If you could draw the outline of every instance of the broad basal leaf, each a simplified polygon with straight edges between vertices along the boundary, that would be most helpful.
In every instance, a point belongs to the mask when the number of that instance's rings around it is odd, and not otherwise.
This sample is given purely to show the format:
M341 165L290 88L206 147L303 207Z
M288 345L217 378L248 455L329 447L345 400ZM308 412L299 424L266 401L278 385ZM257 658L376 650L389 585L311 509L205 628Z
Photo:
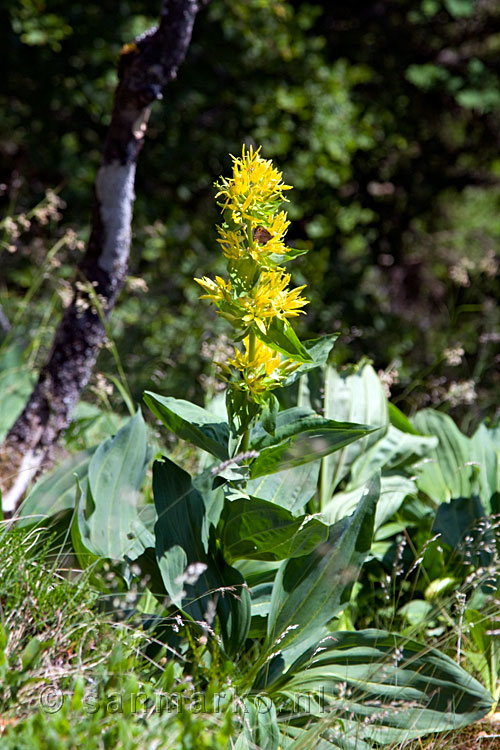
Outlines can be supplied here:
M347 728L344 720L330 716L326 726L324 722L316 721L307 729L300 726L295 726L288 722L283 729L282 744L283 750L309 750L313 748L317 750L373 750L373 746L366 743L360 738L355 726ZM311 704L311 695L299 696L292 702L299 703L298 708L305 705L307 710ZM318 709L321 710L321 702Z
M389 425L388 402L380 380L371 365L364 364L353 372L338 372L330 366L325 369L323 388L324 417L334 420L360 423L382 428L375 432L367 433L362 439L346 446L335 454L323 459L321 497L321 505L328 501L339 483L348 473L352 464L357 457L364 454L371 446L382 438Z
M140 538L145 527L141 519L141 502L140 492L147 468L148 452L146 427L140 410L119 431L115 437L107 439L98 447L89 464L88 475L89 488L95 508L88 519L89 536L86 544L94 554L117 560L126 558L135 559L145 550Z
M470 497L478 486L478 470L471 462L471 440L463 435L450 417L443 413L430 409L426 409L417 413L412 420L415 427L423 434L436 436L439 442L435 449L431 450L427 459L423 461L416 467L417 481L418 487L436 502L448 502L451 498Z
M208 411L196 405L184 400L161 396L152 392L146 391L144 395L144 401L154 414L173 432L179 437L189 442L222 460L226 460L228 456L228 450L229 428L227 423Z
M210 608L216 603L222 629L225 648L231 653L236 653L244 643L250 623L251 607L250 598L242 576L238 571L225 563L221 556L210 550L207 533L202 533L207 524L207 510L203 496L193 485L190 475L168 459L164 458L153 465L153 491L158 518L155 528L157 560L165 587L173 603L196 621L200 622L209 619Z
M7 433L23 409L32 390L34 379L34 374L26 365L23 350L16 344L12 344L0 352L0 443L4 439Z
M316 650L312 648L291 666L288 672L272 689L288 694L308 693L324 696L322 714L328 713L341 736L357 736L363 741L385 744L404 742L431 732L448 731L462 727L484 716L491 708L492 698L484 688L449 657L438 651L399 635L376 630L366 630L355 632L336 632ZM320 713L313 701L312 710L320 718Z
M401 475L381 476L380 496L377 504L374 529L378 529L384 524L398 511L406 497L417 492L415 482ZM337 493L333 497L322 510L322 514L329 523L334 523L354 512L360 501L366 488L366 484L352 489Z
M476 431L470 440L470 460L478 467L479 475L479 492L484 509L487 514L496 514L500 512L500 449L495 443L492 438L492 431L487 428L484 424L481 424Z
M280 746L280 735L277 717L276 708L272 701L268 696L262 695L244 700L244 716L242 736L238 739L234 750L275 750L279 750Z
M438 440L435 436L422 436L402 431L390 425L384 436L367 450L358 456L351 467L348 489L352 489L362 484L377 471L384 469L391 470L400 469L428 455L431 450L437 446Z
M492 563L492 551L495 547L495 538L493 529L487 524L481 528L480 519L485 519L486 513L480 499L476 494L470 497L454 498L447 503L442 503L438 508L432 530L432 534L440 533L440 541L452 547L457 555L477 568L485 568Z
M75 507L76 476L78 478L83 495L87 492L88 469L91 459L97 448L96 446L91 449L81 451L68 457L53 471L43 476L34 486L22 504L18 512L19 518L18 525L24 526L38 522L44 518L51 516L61 511Z

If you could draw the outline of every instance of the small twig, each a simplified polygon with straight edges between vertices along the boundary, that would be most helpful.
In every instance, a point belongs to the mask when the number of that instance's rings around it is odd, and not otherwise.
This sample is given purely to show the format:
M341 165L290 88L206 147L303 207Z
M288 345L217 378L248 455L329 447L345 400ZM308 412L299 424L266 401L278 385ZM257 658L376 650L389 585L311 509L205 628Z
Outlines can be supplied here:
M259 451L251 450L242 452L222 463L216 466L211 469L211 474L214 476L227 468L233 464L241 464L244 460L259 457Z

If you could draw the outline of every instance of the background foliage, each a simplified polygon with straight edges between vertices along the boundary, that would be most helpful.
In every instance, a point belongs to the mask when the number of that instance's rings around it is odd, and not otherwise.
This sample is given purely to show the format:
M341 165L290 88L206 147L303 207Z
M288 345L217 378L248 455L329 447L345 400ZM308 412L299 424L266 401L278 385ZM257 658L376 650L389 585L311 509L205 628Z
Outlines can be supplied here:
M213 0L199 15L186 63L156 109L139 166L131 283L114 314L111 328L135 398L153 382L158 390L177 396L203 398L199 376L209 377L220 323L198 299L192 275L218 270L219 256L213 227L216 220L212 183L228 166L228 151L237 153L243 140L263 145L263 154L277 163L295 189L290 197L291 241L307 244L311 252L294 263L294 282L307 281L311 303L306 321L309 334L342 331L335 353L337 365L365 354L386 371L397 403L407 411L433 404L453 412L469 431L483 416L496 417L499 389L498 362L499 164L498 157L500 9L492 0L409 0L337 3L270 0ZM0 89L1 200L7 213L26 213L53 187L66 205L60 225L61 206L29 226L4 224L0 302L11 321L19 314L20 301L44 265L40 289L18 322L32 362L40 362L49 343L79 251L69 241L46 263L48 250L70 225L83 240L88 230L93 181L109 116L119 47L153 24L158 10L156 0L67 3L57 0L6 1L0 13L0 54L6 75ZM108 352L102 353L101 370L114 369ZM40 331L34 346L31 331Z

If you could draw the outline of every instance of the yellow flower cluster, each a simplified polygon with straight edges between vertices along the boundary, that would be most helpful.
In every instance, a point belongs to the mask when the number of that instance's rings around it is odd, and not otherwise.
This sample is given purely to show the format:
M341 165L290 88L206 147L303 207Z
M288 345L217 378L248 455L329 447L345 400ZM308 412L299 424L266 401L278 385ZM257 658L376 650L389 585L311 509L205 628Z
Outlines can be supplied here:
M286 331L289 327L289 320L301 314L308 300L300 294L305 286L289 289L290 277L281 264L297 255L299 251L286 247L284 240L289 224L286 212L278 209L285 199L283 192L291 188L283 183L282 173L260 155L260 148L256 150L243 146L241 157L233 157L232 177L220 179L217 197L225 221L218 229L218 241L225 256L228 260L231 280L227 281L218 276L213 280L206 277L195 279L205 292L201 297L213 300L218 308L218 312L243 333L244 351L236 350L234 357L221 367L232 387L250 392L255 400L280 383L298 364L291 359L282 359L278 349L290 355L288 351L278 344L272 349L272 335L273 321L279 321Z
M283 360L279 354L258 340L254 341L254 352L251 351L250 336L244 338L244 353L235 348L234 357L229 359L227 364L219 363L226 380L239 390L248 390L256 400L262 395L276 388L285 376L292 372L300 365L290 359ZM241 374L241 378L239 382L232 379L233 372L231 367Z
M272 214L277 205L284 201L283 191L291 189L291 186L285 185L282 180L282 173L274 168L271 161L262 159L259 154L260 148L254 151L252 146L247 150L243 145L241 158L232 156L233 162L233 171L232 178L223 178L218 185L219 189L216 198L222 196L224 200L220 202L222 213L229 209L232 220L235 224L258 221L270 210Z
M282 174L272 164L271 160L264 160L260 155L260 148L254 151L251 145L248 150L243 146L241 157L233 157L233 173L231 178L223 178L218 184L219 191L216 195L225 218L225 225L218 227L219 242L226 257L231 261L237 261L249 256L261 266L274 267L285 260L291 249L286 247L284 239L289 223L286 212L277 210L281 203L286 200L283 192L292 188L282 182Z
M244 327L252 326L253 322L263 334L267 333L271 321L275 318L282 320L297 316L305 311L300 309L309 302L304 297L300 297L300 292L306 287L302 286L291 290L287 289L291 276L280 269L271 271L262 271L257 282L247 293L237 296L234 292L230 281L226 283L220 276L214 281L206 277L196 280L206 292L202 297L213 300L219 307L219 312L232 323Z

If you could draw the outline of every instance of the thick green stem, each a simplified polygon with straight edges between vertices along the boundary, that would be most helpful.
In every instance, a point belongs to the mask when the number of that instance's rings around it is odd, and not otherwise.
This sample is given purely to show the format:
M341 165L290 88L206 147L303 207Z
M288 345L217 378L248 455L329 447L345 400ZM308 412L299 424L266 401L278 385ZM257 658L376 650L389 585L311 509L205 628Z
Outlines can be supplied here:
M257 338L254 332L252 330L249 334L249 345L248 356L249 362L251 362L255 359L256 353L256 344Z
M248 348L248 359L250 363L252 362L255 357L256 347L256 337L255 332L251 331L248 336L249 341ZM246 452L249 448L250 432L250 426L244 432L242 437L241 448L242 452Z
M248 360L250 363L255 359L256 345L256 337L254 332L250 330L248 337L249 342L248 345ZM250 248L254 249L255 245L253 237L252 221L245 221L246 229L247 241ZM248 427L243 434L241 444L241 451L244 452L248 451L250 438L250 428Z
M250 429L248 429L244 431L241 444L241 452L247 452L249 447Z

